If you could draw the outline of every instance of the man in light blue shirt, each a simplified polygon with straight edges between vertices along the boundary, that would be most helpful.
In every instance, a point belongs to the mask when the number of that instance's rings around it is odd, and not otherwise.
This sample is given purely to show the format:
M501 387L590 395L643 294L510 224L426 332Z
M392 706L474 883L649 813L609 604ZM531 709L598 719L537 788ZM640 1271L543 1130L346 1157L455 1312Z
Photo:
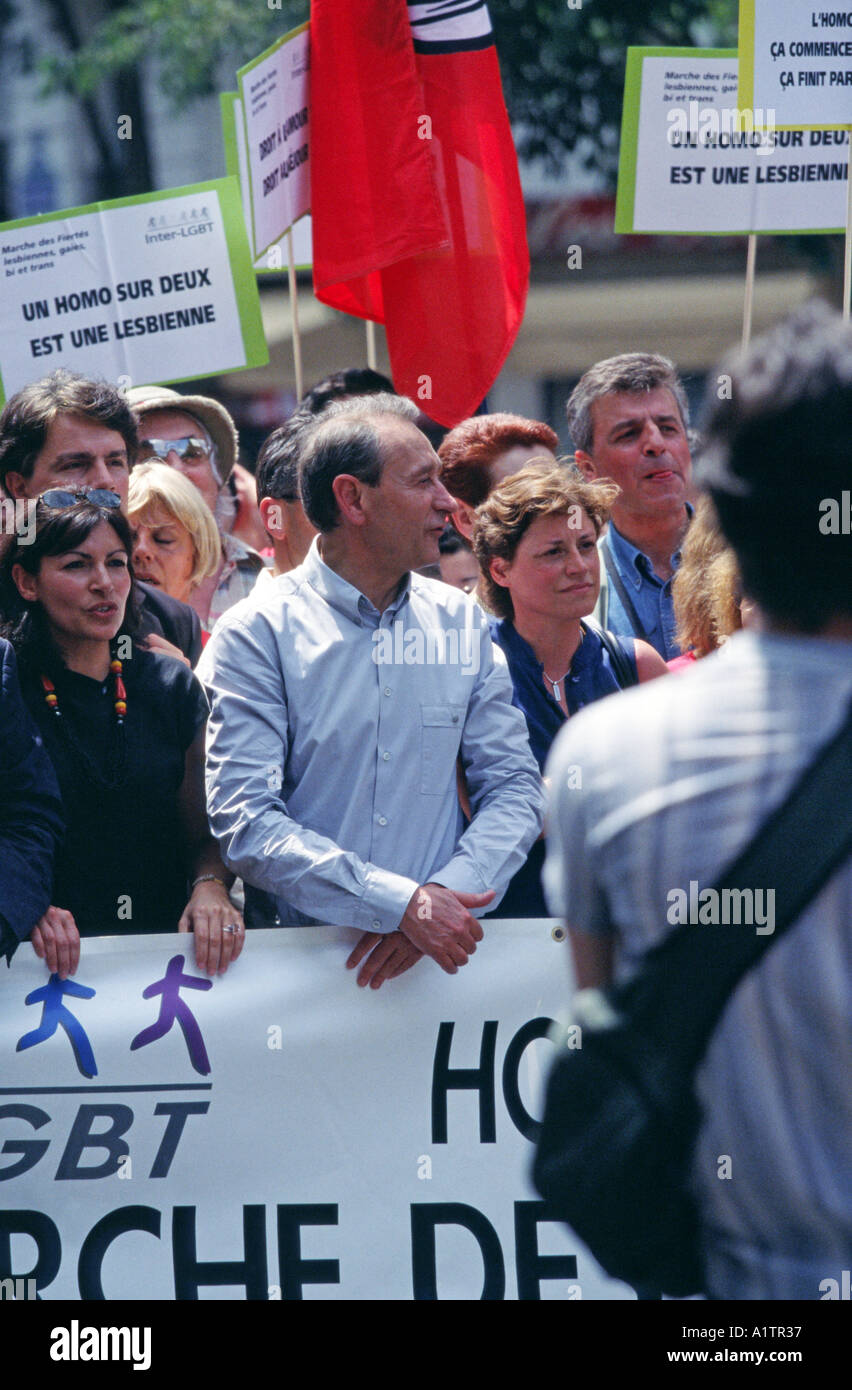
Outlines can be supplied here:
M467 962L483 932L473 913L497 903L541 829L542 793L523 718L511 703L511 685L504 662L492 647L485 616L468 595L410 572L437 559L439 536L455 504L438 479L439 458L415 424L414 404L398 397L376 396L331 405L310 433L301 454L301 489L307 515L320 533L303 563L224 615L205 651L201 673L213 701L208 734L208 810L226 861L246 882L273 895L283 925L328 922L361 927L363 934L347 964L363 964L357 981L377 987L428 954L450 974ZM472 818L466 827L457 784L457 759L464 771Z
M672 362L654 354L630 353L599 362L582 377L568 401L567 414L578 466L588 479L610 477L622 490L613 506L610 526L600 542L602 592L594 614L602 626L620 635L648 641L667 661L679 654L670 584L680 561L680 546L690 519L691 464L686 396Z

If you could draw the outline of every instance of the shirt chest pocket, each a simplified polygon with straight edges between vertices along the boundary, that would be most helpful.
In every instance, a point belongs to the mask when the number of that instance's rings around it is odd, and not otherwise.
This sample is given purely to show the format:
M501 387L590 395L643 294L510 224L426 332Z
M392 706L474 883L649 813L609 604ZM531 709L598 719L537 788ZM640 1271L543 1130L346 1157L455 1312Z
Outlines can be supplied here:
M446 793L448 781L452 779L455 760L458 754L464 722L464 709L461 705L421 705L420 754L420 793L428 795L441 795Z

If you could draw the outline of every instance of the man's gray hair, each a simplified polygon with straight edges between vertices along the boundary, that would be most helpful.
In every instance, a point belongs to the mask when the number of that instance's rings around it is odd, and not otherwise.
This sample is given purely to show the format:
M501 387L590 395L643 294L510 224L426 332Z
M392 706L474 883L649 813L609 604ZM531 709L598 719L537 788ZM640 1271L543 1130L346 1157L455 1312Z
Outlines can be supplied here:
M592 455L593 435L591 408L596 400L613 393L638 394L664 388L671 391L677 403L685 431L689 429L689 409L687 397L674 364L667 358L656 354L640 353L628 353L605 359L597 363L586 372L575 387L567 403L566 410L569 429L575 448Z
M342 474L351 474L369 487L379 486L384 460L379 425L382 420L396 418L416 425L420 412L410 399L387 393L343 399L329 404L318 418L314 427L308 431L300 456L299 479L303 506L310 521L320 532L327 533L338 525L340 516L333 489L334 479Z

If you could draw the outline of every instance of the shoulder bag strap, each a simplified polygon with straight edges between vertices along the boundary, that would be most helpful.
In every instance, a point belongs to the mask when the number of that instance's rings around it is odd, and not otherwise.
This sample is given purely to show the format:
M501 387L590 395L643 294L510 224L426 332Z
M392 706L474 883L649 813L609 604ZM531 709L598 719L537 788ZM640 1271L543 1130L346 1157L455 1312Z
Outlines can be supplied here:
M634 980L614 989L612 1002L651 1035L675 1041L685 1060L696 1066L726 1002L741 979L798 918L852 851L852 798L848 797L852 762L852 708L841 727L801 776L782 805L772 812L752 840L714 884L715 891L761 889L774 891L774 932L758 935L754 924L708 925L685 923L649 952L644 967Z
M618 595L632 628L634 636L642 640L647 640L646 634L633 603L627 591L605 536L602 546L604 561L608 577Z
M597 635L609 656L614 675L620 688L625 689L638 684L638 673L635 660L631 661L621 644L617 636L599 625L593 618L587 617L582 620L585 626Z

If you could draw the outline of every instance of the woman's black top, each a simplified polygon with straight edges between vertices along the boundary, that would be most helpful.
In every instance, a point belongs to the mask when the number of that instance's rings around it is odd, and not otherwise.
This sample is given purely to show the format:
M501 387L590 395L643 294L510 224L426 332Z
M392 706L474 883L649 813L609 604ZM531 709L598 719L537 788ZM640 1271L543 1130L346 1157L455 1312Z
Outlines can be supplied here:
M513 688L513 704L525 714L532 751L543 773L552 743L566 721L566 715L557 701L543 684L543 668L532 648L517 631L510 619L491 619L490 626L492 638L505 653ZM563 687L569 712L571 716L587 705L622 688L610 651L590 622L581 624L584 636L575 653ZM507 918L549 916L541 880L545 854L544 840L538 840L533 846L526 862L512 879L495 915ZM638 679L633 639L610 635L610 641L617 643L634 684Z
M175 931L188 898L186 849L178 813L178 791L184 779L186 752L208 715L206 698L199 682L183 662L134 646L132 657L123 662L122 678L128 695L123 750L115 725L113 676L103 683L64 668L53 679L61 713L59 719L47 706L39 672L25 668L20 676L24 698L44 740L60 785L67 830L56 860L52 904L72 911L81 936Z

